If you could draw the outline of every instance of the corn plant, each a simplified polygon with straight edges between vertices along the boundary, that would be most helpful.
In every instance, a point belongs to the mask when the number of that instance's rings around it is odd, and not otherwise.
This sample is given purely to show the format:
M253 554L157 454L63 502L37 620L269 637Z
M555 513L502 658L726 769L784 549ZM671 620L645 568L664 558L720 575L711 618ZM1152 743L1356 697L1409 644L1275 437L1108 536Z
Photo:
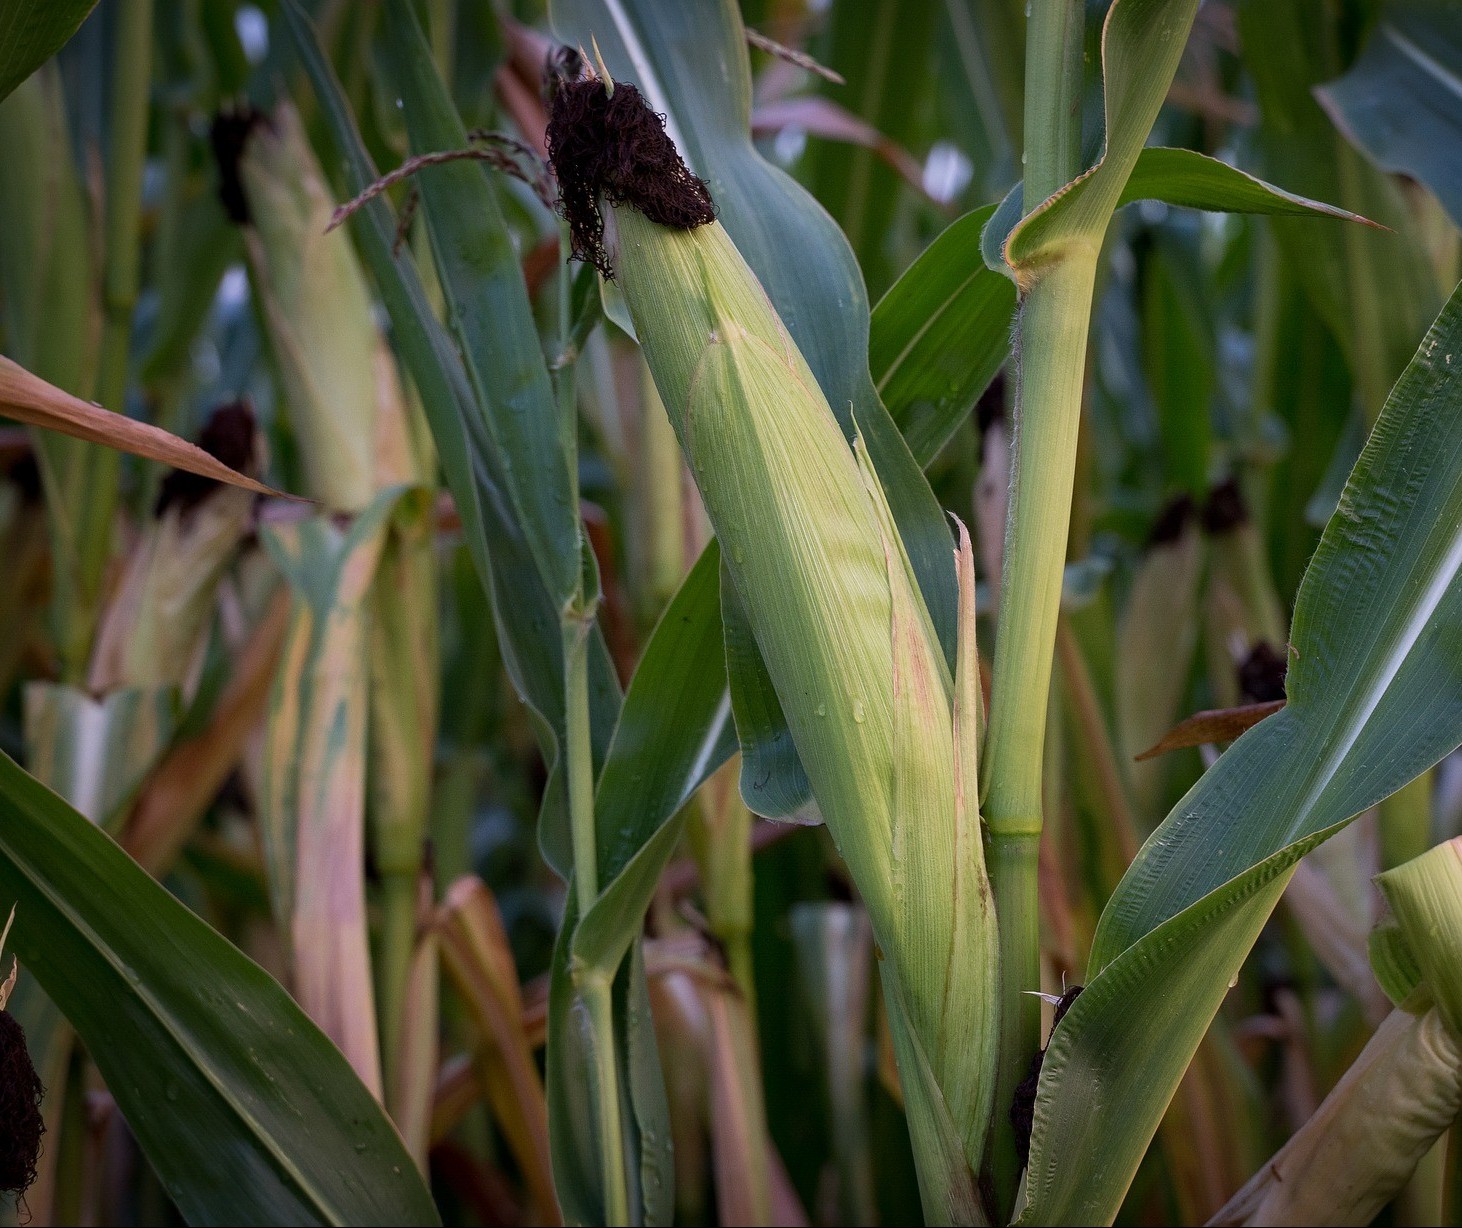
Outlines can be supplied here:
M1462 917L1462 285L1457 8L1384 0L836 1L829 5L643 0L214 3L0 3L0 404L0 526L14 591L0 597L0 912L0 1180L18 1221L328 1223L1458 1223Z

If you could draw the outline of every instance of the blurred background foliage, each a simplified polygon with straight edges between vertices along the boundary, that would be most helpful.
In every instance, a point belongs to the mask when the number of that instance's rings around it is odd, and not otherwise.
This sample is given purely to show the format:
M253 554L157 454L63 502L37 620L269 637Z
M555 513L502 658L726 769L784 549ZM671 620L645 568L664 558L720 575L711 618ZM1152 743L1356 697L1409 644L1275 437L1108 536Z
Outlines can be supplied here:
M554 1216L540 1062L553 949L567 890L539 851L538 814L553 771L534 715L518 698L457 507L373 263L324 223L354 189L280 8L263 0L104 0L60 52L0 105L0 347L60 388L194 440L275 487L319 500L317 511L194 484L90 445L0 426L0 748L112 835L182 902L288 985L392 1113L449 1224L545 1222ZM1153 142L1196 149L1389 226L1187 213L1148 201L1118 214L1101 266L1051 723L1042 896L1048 989L1080 975L1097 916L1135 849L1216 754L1221 732L1141 763L1134 758L1190 714L1282 699L1289 615L1301 575L1383 399L1462 271L1457 185L1461 102L1430 147L1393 153L1351 72L1394 73L1375 40L1388 19L1436 31L1438 57L1456 53L1456 9L1347 0L1216 0L1203 6ZM702 789L649 909L644 957L673 1130L677 1222L904 1223L918 1218L918 1196L865 917L823 829L748 816L729 768ZM1020 0L743 0L746 26L837 74L752 46L756 147L814 193L852 243L874 305L955 218L1000 199L1019 177L1024 19ZM576 448L573 482L596 566L606 660L623 683L708 533L623 318L577 266L563 272L559 222L535 192L548 12L528 0L421 0L414 7L464 127L512 135L517 176L489 171ZM1225 1005L1128 1196L1121 1223L1202 1222L1314 1111L1386 1012L1365 951L1381 903L1369 877L1462 832L1462 764L1455 755L1307 860ZM26 1199L34 1223L157 1223L178 1217L90 1058L24 973L13 1003L49 1090L41 1179ZM927 474L940 502L975 530L984 614L998 581L1012 406L1005 378L972 389L959 333L904 404L905 427L945 394L963 403ZM311 14L371 160L384 172L411 153L383 6L318 0ZM1460 1222L1462 1178L1454 1142L1428 1160L1386 1222ZM430 303L445 302L408 180L389 190ZM338 883L348 916L310 916L300 883ZM1100 86L1095 44L1085 57L1094 101Z

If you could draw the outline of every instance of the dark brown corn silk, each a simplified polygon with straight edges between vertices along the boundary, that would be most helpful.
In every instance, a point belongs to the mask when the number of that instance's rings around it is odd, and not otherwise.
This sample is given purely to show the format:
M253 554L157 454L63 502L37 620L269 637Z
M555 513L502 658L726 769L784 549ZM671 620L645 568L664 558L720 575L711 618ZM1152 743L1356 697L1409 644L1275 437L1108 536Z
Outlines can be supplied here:
M44 1127L41 1109L43 1089L27 1049L24 1032L18 1021L6 1011L0 1009L0 1193L21 1197L36 1179L36 1169Z
M612 206L630 205L656 224L684 230L710 223L716 215L707 185L688 169L665 129L665 118L652 110L634 84L614 83L611 94L602 80L591 77L576 80L560 80L552 92L546 137L549 156L559 187L559 210L570 226L572 258L594 265L606 278L614 275L604 243L603 201Z
M1159 513L1152 526L1147 541L1148 548L1152 548L1179 541L1197 513L1191 496L1183 492L1170 500Z
M254 413L246 399L222 404L212 412L199 437L199 446L227 466L242 473L252 474L256 466L256 438ZM153 514L159 516L172 505L187 513L223 485L213 479L174 468L162 481Z
M261 123L267 122L262 114L246 104L239 107L223 109L216 114L210 127L210 142L219 174L218 196L228 216L237 225L247 225L251 219L240 171L240 162L253 129Z
M1234 531L1247 522L1249 518L1246 502L1237 481L1233 478L1229 478L1211 489L1202 511L1203 526L1210 535L1218 536Z
M1246 657L1237 667L1237 678L1244 700L1249 703L1267 703L1286 699L1286 681L1288 661L1286 654L1262 639L1254 644Z
M1033 1057L1026 1076L1016 1087L1008 1117L1014 1130L1017 1149L1022 1167L1028 1164L1034 1113L1040 1075L1046 1050L1041 1048ZM1077 985L1066 990L1055 1004L1052 1034L1084 987Z

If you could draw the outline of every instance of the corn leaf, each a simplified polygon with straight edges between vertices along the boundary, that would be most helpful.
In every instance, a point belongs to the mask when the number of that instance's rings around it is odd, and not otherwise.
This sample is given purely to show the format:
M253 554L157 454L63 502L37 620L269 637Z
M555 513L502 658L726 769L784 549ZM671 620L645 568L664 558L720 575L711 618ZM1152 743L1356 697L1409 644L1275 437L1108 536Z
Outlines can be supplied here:
M264 545L294 591L295 600L269 710L260 805L260 824L276 918L292 944L295 994L310 1015L341 1048L368 1087L379 1093L382 1086L365 899L365 820L369 691L369 593L403 487L380 492L344 532L324 516L268 530Z
M1103 914L1094 942L1087 988L1055 1031L1041 1076L1023 1222L1110 1222L1186 1065L1299 858L1356 814L1392 793L1462 742L1462 661L1455 649L1462 632L1462 384L1454 373L1462 351L1462 291L1445 308L1391 396L1308 570L1296 604L1288 705L1238 740L1177 806L1139 854Z
M1368 1223L1397 1195L1462 1109L1462 1051L1458 1037L1462 1003L1458 975L1462 953L1462 840L1452 839L1376 878L1394 914L1384 925L1393 957L1399 954L1413 980L1399 1009L1391 1012L1316 1112L1222 1209L1211 1224L1284 1223L1303 1219L1323 1223Z
M10 359L0 355L0 416L146 458L261 494L292 498L224 465L202 449L155 426L113 412L69 394L26 370Z
M451 886L437 912L435 928L440 937L443 959L478 1031L480 1077L504 1134L535 1201L535 1223L557 1222L557 1204L550 1177L547 1114L543 1085L523 1024L523 1005L517 970L496 900L479 878L463 878Z
M395 251L396 220L387 202L378 198L354 214L352 228L393 322L393 342L417 386L474 563L492 600L505 664L516 687L535 714L551 770L540 818L540 839L549 862L566 878L571 864L562 773L556 761L564 730L564 667L559 625L561 606L545 586L531 539L515 515L504 458L486 426L484 415L455 346L433 312L410 256ZM319 100L351 190L361 191L377 178L342 91L298 0L285 0L281 10ZM591 726L596 762L603 758L618 709L619 687L598 626L591 631L590 658Z
M962 422L1003 363L1009 347L1009 330L1015 303L1013 285L982 264L979 238L995 207L987 205L956 220L940 234L879 301L871 316L870 366L880 394L919 464L927 466Z
M1419 972L1454 1038L1462 1037L1462 837L1456 837L1377 877L1376 884L1381 888Z
M570 972L570 944L579 927L572 881L550 971L546 1091L548 1103L553 1180L565 1224L592 1225L605 1223L600 1151L594 1135L593 1046L584 1010L576 1008L577 997ZM615 980L613 994L620 1087L625 1089L628 1110L622 1120L624 1154L631 1158L630 1223L669 1225L673 1217L673 1161L668 1108L652 1024L641 942L636 938ZM643 919L637 915L633 925L638 931Z
M1117 196L1117 207L1145 200L1211 212L1227 212L1286 217L1325 217L1377 227L1370 217L1285 190L1214 158L1186 148L1141 147ZM1005 244L1021 222L1022 183L1017 183L1000 202L986 229L982 248L985 260L993 268L1005 268ZM1058 221L1071 206L1064 196L1052 199L1030 216L1041 218L1025 241L1033 245L1045 240L1046 227L1053 224L1047 214L1054 212ZM1090 224L1089 211L1083 206L1076 227ZM1105 158L1086 175L1092 177L1106 162ZM1086 189L1075 193L1078 201L1085 197ZM1078 187L1089 182L1086 177L1076 180Z
M4 98L69 40L95 6L97 0L4 0L0 5L0 99Z
M434 250L438 275L467 373L498 454L514 516L530 543L547 591L561 607L579 590L580 548L574 422L559 411L514 243L499 205L496 189L482 166L461 162L425 168L415 177ZM467 134L434 67L429 46L407 2L397 0L386 7L386 53L399 93L413 153L467 148Z
M1344 131L1383 170L1407 174L1427 185L1457 223L1462 226L1462 163L1456 155L1462 139L1462 6L1452 0L1421 2L1405 0L1385 6L1362 52L1345 75L1317 89L1317 98Z
M60 684L32 680L24 689L24 722L28 763L34 774L94 822L111 828L161 755L165 752L177 726L179 701L175 686L132 686L116 688L98 698L84 690Z
M739 788L744 802L754 814L774 819L814 823L819 821L813 802L811 787L776 692L741 601L724 566L721 595L724 642L730 700L741 754Z
M719 605L720 557L714 542L703 554L661 618L631 681L599 781L596 797L601 893L594 906L580 919L572 940L573 959L612 972L639 932L660 875L680 838L682 809L702 783L735 752L735 738L727 700ZM702 729L700 713L714 713Z
M7 945L75 1027L163 1184L189 1224L434 1224L439 1222L430 1197L393 1126L342 1057L277 983L136 866L107 836L4 756L0 754L0 898L17 903L17 919Z

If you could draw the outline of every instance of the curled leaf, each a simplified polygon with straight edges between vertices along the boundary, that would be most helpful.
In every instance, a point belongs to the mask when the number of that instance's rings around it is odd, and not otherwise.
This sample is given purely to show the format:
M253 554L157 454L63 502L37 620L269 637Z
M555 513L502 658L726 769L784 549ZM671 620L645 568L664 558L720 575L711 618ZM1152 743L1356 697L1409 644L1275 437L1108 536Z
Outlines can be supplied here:
M1138 761L1143 761L1177 750L1212 743L1233 741L1250 728L1286 706L1284 699L1227 708L1200 711L1182 721L1167 732L1156 744L1134 757Z

